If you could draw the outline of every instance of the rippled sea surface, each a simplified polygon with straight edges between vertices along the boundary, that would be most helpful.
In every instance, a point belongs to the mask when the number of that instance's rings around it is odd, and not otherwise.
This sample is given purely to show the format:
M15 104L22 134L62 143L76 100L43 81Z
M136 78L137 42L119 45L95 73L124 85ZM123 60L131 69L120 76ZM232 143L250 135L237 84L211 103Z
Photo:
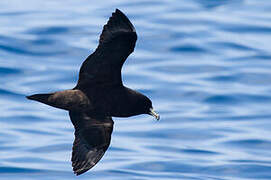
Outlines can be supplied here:
M124 84L145 94L151 98L155 108L161 114L161 119L158 123L150 116L144 115L128 118L114 118L115 124L110 147L100 162L90 171L78 177L78 179L106 179L110 180L129 179L181 179L212 180L233 179L237 180L250 179L271 179L271 23L271 0L179 0L100 1L80 0L74 1L34 0L0 0L0 179L39 179L43 180L64 179L75 179L71 166L70 160L73 138L73 128L67 112L27 100L25 95L73 88L76 83L80 66L84 59L96 48L102 28L113 11L118 8L125 12L136 28L138 35L136 50L128 59L123 68L123 76Z

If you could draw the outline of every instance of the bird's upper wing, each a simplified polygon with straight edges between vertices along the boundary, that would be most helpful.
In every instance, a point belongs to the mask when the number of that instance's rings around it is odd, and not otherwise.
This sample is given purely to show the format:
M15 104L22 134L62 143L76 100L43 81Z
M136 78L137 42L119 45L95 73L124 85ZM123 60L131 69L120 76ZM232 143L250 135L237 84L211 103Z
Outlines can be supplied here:
M79 175L87 171L95 165L102 157L106 151L109 146L111 138L111 134L113 130L113 125L114 123L111 117L94 117L96 118L90 116L85 113L74 112L70 111L69 114L72 122L75 128L75 139L73 144L72 155L71 161L72 161L73 170L76 175Z
M87 59L83 63L80 70L78 82L76 88L81 89L93 86L102 85L111 85L122 84L121 73L121 69L123 64L128 56L133 52L137 38L137 35L135 29L132 24L129 20L120 10L116 9L116 10L112 15L106 25L104 25L102 33L99 40L99 44L97 48L93 54L89 55Z

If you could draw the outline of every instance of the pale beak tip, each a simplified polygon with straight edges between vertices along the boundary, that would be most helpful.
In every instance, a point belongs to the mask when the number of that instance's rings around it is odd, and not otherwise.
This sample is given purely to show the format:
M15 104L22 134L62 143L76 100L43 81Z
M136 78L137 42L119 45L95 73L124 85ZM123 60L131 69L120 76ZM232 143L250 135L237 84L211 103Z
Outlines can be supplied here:
M157 117L155 117L158 122L160 120L160 116L159 113Z
M160 115L153 110L154 109L150 108L150 113L149 114L156 118L157 121L161 120L160 119Z

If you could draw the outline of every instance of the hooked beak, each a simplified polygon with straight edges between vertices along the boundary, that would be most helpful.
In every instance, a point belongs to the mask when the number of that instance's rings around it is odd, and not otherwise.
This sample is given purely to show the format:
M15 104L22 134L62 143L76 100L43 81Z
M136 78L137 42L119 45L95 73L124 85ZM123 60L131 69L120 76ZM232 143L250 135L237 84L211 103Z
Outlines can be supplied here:
M160 118L160 115L159 114L155 112L153 108L148 109L150 110L149 113L149 114L156 118L157 122Z

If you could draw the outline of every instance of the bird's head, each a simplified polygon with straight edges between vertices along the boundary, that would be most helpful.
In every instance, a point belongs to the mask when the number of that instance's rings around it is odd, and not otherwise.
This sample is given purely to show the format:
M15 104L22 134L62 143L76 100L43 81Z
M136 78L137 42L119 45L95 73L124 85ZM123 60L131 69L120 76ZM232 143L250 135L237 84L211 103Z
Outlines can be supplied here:
M147 97L145 95L141 102L142 103L144 104L140 107L143 107L144 114L148 114L156 118L156 120L159 120L160 119L160 115L156 112L155 111L152 105L152 101Z

